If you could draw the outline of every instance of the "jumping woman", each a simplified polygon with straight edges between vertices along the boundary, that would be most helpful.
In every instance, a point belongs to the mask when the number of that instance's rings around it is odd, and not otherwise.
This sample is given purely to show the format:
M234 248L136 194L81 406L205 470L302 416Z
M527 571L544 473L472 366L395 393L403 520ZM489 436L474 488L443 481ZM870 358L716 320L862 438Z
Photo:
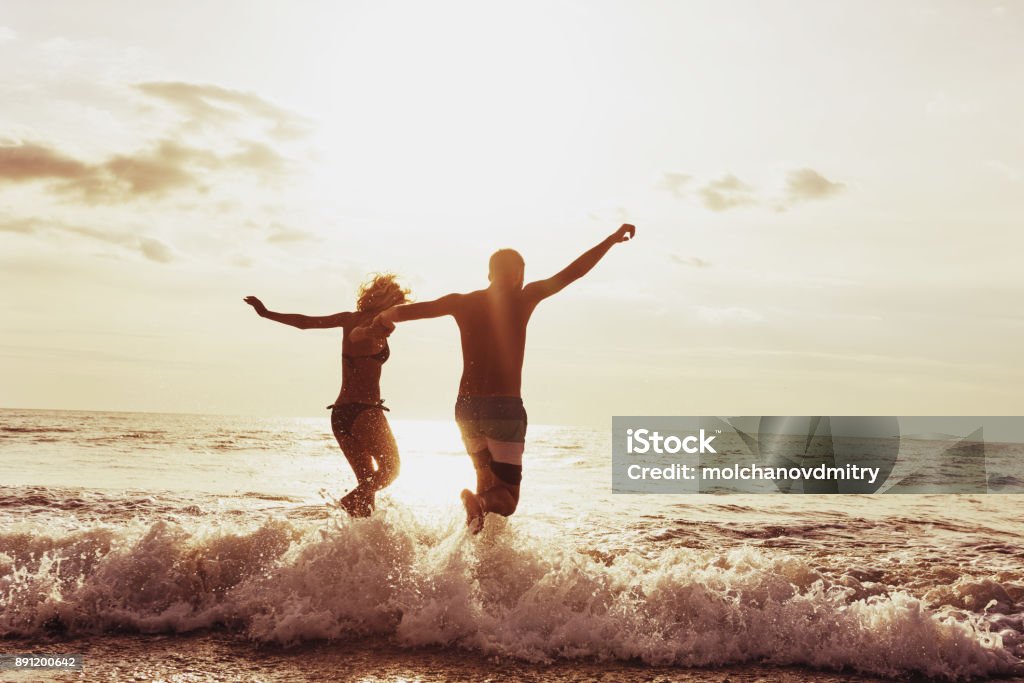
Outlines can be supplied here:
M327 316L278 313L269 310L257 297L249 296L244 299L261 317L301 329L342 328L342 384L337 400L330 406L332 430L357 479L357 487L340 499L340 504L351 516L369 516L375 508L375 493L394 481L399 471L399 455L396 442L384 413L388 410L380 396L380 381L382 366L390 354L386 337L369 334L375 316L392 307L406 302L409 292L397 283L394 274L375 275L360 288L355 312L342 312Z

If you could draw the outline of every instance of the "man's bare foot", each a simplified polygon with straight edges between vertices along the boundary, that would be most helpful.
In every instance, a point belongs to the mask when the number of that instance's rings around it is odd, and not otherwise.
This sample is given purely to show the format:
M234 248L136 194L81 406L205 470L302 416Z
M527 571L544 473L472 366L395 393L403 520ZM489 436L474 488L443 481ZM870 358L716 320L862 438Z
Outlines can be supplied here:
M479 496L467 489L463 489L460 495L462 502L467 514L467 526L472 534L477 534L483 529L484 517L485 513L482 502Z

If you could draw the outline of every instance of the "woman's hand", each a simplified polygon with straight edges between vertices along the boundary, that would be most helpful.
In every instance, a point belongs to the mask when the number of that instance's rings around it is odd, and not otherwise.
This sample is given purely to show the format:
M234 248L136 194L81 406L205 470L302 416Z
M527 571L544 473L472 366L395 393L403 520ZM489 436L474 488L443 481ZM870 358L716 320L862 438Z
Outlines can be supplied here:
M264 304L255 296L248 296L244 298L244 302L248 304L254 308L258 315L264 317L268 310Z

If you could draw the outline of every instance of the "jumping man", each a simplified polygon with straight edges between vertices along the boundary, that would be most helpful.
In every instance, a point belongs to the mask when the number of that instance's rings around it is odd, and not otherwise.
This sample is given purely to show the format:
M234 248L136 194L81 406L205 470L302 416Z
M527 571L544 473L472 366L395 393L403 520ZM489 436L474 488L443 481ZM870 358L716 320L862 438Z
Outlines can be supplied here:
M468 293L453 293L432 301L395 306L378 314L371 329L389 335L398 322L452 315L460 329L463 360L463 371L454 413L467 451L473 460L477 476L476 493L464 488L461 494L471 532L478 533L482 528L485 514L491 512L510 517L515 511L519 500L527 416L521 396L521 378L528 322L537 304L588 273L615 244L629 240L637 232L633 225L626 224L554 276L524 285L524 259L515 249L500 249L489 258L489 287Z

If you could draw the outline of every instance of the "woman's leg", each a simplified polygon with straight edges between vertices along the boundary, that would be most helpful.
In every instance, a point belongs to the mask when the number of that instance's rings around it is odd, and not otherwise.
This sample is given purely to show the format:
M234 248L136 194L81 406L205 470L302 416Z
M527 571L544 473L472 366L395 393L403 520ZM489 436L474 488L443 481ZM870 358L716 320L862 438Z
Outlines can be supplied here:
M376 491L385 488L397 478L400 468L399 452L396 441L384 412L378 409L372 409L363 412L356 421L353 430L365 450L376 464L376 468L368 483Z
M375 469L372 456L352 435L335 432L335 437L342 451L350 465L357 479L357 486L339 501L341 505L351 516L367 516L372 513L374 502L374 490L372 482L375 475Z
M353 516L369 516L375 507L375 493L393 482L399 471L399 457L397 444L382 410L370 409L362 412L355 420L348 434L334 433L356 476L359 485L339 501L343 508Z

